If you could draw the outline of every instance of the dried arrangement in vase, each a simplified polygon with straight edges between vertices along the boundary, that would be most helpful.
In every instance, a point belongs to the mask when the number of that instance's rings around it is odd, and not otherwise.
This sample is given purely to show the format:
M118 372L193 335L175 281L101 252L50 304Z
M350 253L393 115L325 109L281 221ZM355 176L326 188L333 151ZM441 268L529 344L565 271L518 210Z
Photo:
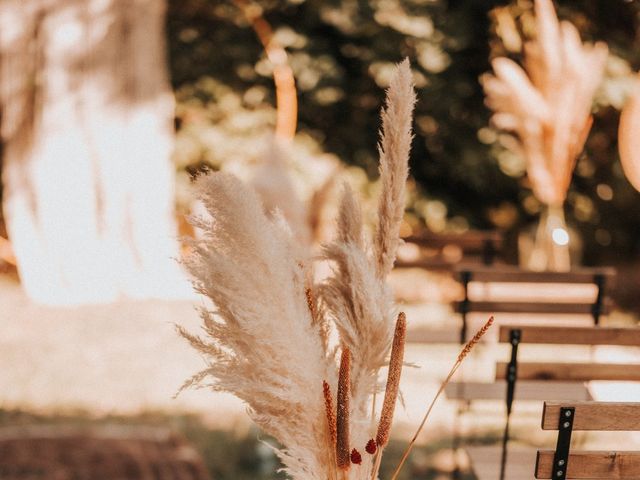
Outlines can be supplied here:
M563 208L577 158L582 150L592 124L591 110L593 98L603 74L608 54L607 45L601 42L591 45L582 43L577 29L567 21L559 22L551 0L535 0L536 37L524 46L524 69L508 58L500 57L492 61L494 75L488 74L482 78L487 104L494 112L492 121L498 128L515 134L517 139L508 145L517 154L525 157L527 175L535 196L548 209L543 213L529 267L536 270L569 270L570 262Z
M409 62L400 63L391 81L382 118L382 129L379 148L382 189L378 207L378 219L374 239L366 238L359 204L349 186L343 188L335 240L324 248L323 257L333 265L332 276L318 284L314 282L313 263L307 250L298 244L281 214L266 215L255 192L229 174L216 173L200 178L197 184L201 200L211 217L190 219L203 233L184 262L193 276L195 289L213 303L200 309L205 337L196 336L179 328L180 333L207 359L207 368L189 379L184 386L199 385L230 392L246 402L252 420L282 445L277 451L286 472L292 479L327 480L376 480L383 450L388 441L403 364L406 316L397 312L386 278L394 263L404 209L404 190L408 172L412 114L415 98ZM387 384L379 383L379 370L388 365ZM476 337L459 356L458 365L477 341ZM377 397L384 389L384 397L378 414Z

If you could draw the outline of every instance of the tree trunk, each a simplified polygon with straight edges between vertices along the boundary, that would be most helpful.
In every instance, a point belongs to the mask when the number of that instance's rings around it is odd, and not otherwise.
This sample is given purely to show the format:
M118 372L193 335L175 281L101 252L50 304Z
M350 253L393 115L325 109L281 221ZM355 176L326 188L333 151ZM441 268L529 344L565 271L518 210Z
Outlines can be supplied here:
M166 71L164 27L165 0L1 0L0 7L0 130L4 144L3 165L3 205L7 230L14 249L21 281L30 297L43 303L64 304L110 301L123 295L137 297L164 296L175 293L179 271L171 257L178 255L173 215L174 197L174 172L170 159L173 137L173 99Z

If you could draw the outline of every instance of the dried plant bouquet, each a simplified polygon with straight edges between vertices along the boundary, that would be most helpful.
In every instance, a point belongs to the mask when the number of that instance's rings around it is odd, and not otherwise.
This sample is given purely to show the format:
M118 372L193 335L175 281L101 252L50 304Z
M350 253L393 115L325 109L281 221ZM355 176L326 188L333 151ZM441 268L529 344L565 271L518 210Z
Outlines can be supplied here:
M399 64L391 81L382 115L382 129L379 147L382 190L379 202L376 231L372 239L366 238L359 204L349 186L343 188L334 242L324 247L322 257L333 265L332 276L318 284L314 282L313 262L307 249L298 244L281 214L266 215L256 193L231 175L217 172L200 178L197 183L199 195L210 217L190 219L204 234L185 261L198 292L211 300L211 306L200 309L205 335L201 338L179 328L180 333L207 359L207 367L187 381L184 387L199 385L233 393L247 404L252 420L283 446L277 452L289 477L300 480L377 479L381 453L388 441L403 363L406 317L397 311L386 277L394 263L404 209L404 190L408 172L412 114L415 98L409 62ZM381 368L388 366L387 383L378 382ZM378 394L385 392L378 412ZM468 353L464 350L456 365Z
M582 43L577 28L569 22L558 20L551 0L535 0L536 37L524 46L524 69L512 60L505 57L494 58L492 62L494 73L483 76L482 81L487 97L487 105L495 112L491 120L498 128L515 133L518 141L510 145L517 154L523 154L526 160L527 173L536 197L545 205L563 205L577 158L582 150L592 123L591 111L594 95L603 75L608 54L606 43L599 42L592 44Z
M534 270L567 271L572 267L568 240L554 238L555 232L567 232L563 208L577 159L583 148L592 124L591 110L594 95L604 73L608 52L606 44L599 42L592 44L582 43L578 30L570 22L558 20L551 0L535 0L536 37L524 46L524 68L505 56L492 60L493 74L484 75L482 81L486 95L486 103L494 111L492 121L499 129L516 134L506 145L516 154L523 156L526 162L527 176L535 196L544 206L530 258L524 260L528 267Z

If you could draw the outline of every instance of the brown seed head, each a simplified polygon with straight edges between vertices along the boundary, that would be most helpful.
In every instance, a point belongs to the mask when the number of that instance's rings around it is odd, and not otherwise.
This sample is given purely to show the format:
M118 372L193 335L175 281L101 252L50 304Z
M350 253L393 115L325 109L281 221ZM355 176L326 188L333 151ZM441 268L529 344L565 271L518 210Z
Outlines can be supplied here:
M316 304L312 289L307 287L305 290L305 294L309 310L311 313L312 317L315 317L316 309Z
M337 468L346 469L350 468L349 431L350 388L350 369L351 355L348 347L343 347L339 372L337 400L337 430L336 453Z
M376 453L377 449L377 446L375 441L373 440L375 439L370 439L367 443L365 449L366 452L372 455Z
M323 392L325 404L325 409L327 421L331 442L332 448L335 448L337 439L336 426L336 416L333 405L333 401L329 384L325 381L323 381Z
M479 341L493 324L494 318L492 315L479 331L477 331L473 338L468 342L460 353L457 359L458 363L463 361L473 348Z
M397 321L393 341L389 365L387 381L379 425L376 436L376 442L378 446L383 447L388 443L390 430L393 418L395 406L398 394L404 355L404 350L406 334L406 317L403 311L399 313Z
M360 465L362 462L362 457L358 450L354 448L351 453L350 457L353 464Z

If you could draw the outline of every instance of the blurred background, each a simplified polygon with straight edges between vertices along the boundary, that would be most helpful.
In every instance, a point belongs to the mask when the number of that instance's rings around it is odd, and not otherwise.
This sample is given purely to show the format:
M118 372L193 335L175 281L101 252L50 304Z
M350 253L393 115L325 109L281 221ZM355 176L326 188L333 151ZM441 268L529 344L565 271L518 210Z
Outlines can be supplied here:
M0 228L0 443L1 478L21 467L16 453L41 448L37 442L59 431L80 454L70 463L101 464L87 439L106 435L122 463L103 478L277 478L278 460L249 423L239 401L218 393L187 391L172 399L184 380L200 368L201 361L174 332L174 322L197 330L196 298L175 259L187 249L180 238L195 234L183 217L199 211L190 186L195 176L207 170L231 171L259 189L266 206L279 206L308 244L317 245L330 238L338 185L347 178L370 207L376 201L379 113L392 68L406 56L411 62L418 97L403 236L489 234L500 241L500 263L518 264L519 236L534 229L545 206L535 197L526 175L526 158L513 152L513 137L492 126L480 78L500 55L522 63L525 43L535 31L532 1L426 0L168 0L3 0L0 4L0 159L2 170ZM594 100L592 129L577 162L565 204L567 229L578 252L575 265L616 267L613 322L636 324L640 308L640 195L624 176L618 152L618 122L640 66L640 2L633 0L563 0L556 3L559 18L573 22L585 42L605 41L609 48L604 76ZM455 315L450 303L461 297L461 287L446 268L410 268L391 276L396 294L416 321L445 326ZM411 361L424 367L407 375L406 413L398 416L398 439L409 433L456 355L457 345L411 346ZM450 449L455 403L444 402L404 478L439 478L454 469L455 452ZM152 441L171 453L162 454L169 477L139 476ZM499 438L501 410L492 409L472 435L482 444ZM434 247L436 257L451 265L464 259L464 248ZM64 470L62 457L52 450L33 471ZM471 374L491 377L492 359L481 354ZM386 458L391 464L401 450L402 442ZM405 251L407 264L416 256L410 248Z

